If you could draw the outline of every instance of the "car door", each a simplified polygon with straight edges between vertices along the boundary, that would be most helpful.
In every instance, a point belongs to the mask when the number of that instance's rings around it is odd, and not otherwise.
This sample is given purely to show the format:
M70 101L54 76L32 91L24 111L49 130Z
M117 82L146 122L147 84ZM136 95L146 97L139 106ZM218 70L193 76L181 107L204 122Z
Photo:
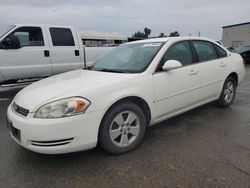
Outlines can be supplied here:
M14 79L31 78L43 77L51 75L51 61L50 57L45 57L45 52L49 47L47 41L46 30L42 27L20 27L16 29L5 38L2 40L8 40L9 37L14 36L19 40L20 48L16 49L0 49L0 64L2 73L6 80Z
M58 27L48 27L48 32L50 35L50 40L51 48L50 52L52 60L52 74L56 74L81 68L81 61L80 50L84 50L80 48L80 44L78 43L77 34L75 30L69 27L70 28Z
M207 101L212 100L219 97L225 77L226 68L227 65L225 61L225 58L222 58L223 54L223 52L221 52L221 59L219 56L220 52L216 50L215 46L216 45L208 41L198 40L194 41L192 41L193 46L197 55L198 65L199 65L200 77L201 84L200 87L200 100L203 101ZM226 52L224 52L224 57L225 55L227 56Z
M153 76L154 78L155 88L156 104L158 115L159 120L163 119L167 116L186 109L196 104L199 100L199 92L198 88L199 84L199 71L198 67L194 62L194 61L190 44L187 40L173 44L167 51L163 57L157 69L155 74ZM161 68L166 60L176 60L182 63L182 67L174 70L168 71L162 71Z

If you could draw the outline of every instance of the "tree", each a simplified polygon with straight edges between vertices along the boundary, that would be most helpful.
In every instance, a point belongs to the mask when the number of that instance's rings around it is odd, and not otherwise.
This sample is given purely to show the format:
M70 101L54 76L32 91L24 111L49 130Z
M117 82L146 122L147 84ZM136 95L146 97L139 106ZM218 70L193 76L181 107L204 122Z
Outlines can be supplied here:
M151 33L151 29L150 29L146 27L145 26L144 30L145 35L146 33L147 39L148 37Z
M165 34L164 33L160 33L159 37L165 37Z
M148 38L151 33L151 29L147 28L146 26L144 29L144 32L138 31L131 36L134 38L139 38L143 39Z
M131 37L138 38L147 38L146 34L142 32L138 31Z
M173 32L171 32L169 36L170 37L176 37L180 36L179 32L177 31Z

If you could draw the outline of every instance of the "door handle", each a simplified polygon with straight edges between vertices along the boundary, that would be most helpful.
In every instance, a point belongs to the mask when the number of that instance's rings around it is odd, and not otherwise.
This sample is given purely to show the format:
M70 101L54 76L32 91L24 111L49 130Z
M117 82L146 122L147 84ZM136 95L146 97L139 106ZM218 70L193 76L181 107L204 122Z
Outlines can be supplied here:
M79 56L80 55L79 50L75 50L75 56Z
M49 57L50 55L49 50L44 50L44 55L45 57Z
M222 62L221 62L219 66L222 67L226 67L226 64Z
M189 75L195 75L199 72L197 70L191 69L189 73Z

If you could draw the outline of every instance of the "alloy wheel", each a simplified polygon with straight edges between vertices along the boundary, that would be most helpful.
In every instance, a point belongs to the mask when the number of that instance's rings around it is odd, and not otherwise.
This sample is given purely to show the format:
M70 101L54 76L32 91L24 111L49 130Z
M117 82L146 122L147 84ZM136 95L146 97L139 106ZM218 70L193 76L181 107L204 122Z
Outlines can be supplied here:
M224 98L227 103L231 103L232 99L233 101L235 89L234 88L234 83L231 81L230 81L228 82L227 83L225 87L224 94Z
M130 111L123 111L116 115L112 122L109 130L109 134L112 142L117 146L122 147L126 147L132 144L137 138L139 134L140 130L140 123L139 118L134 112Z

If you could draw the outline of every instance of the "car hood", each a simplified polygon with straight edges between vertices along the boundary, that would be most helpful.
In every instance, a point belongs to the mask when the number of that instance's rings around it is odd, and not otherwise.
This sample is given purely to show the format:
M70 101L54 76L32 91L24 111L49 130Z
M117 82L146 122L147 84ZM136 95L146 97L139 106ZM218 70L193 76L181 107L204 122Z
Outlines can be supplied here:
M16 104L24 108L28 108L30 112L36 111L39 107L52 101L67 97L73 96L77 96L80 94L84 94L84 90L87 93L97 88L103 88L111 84L116 84L118 82L124 82L125 80L135 76L135 74L131 74L115 73L95 71L85 70L76 70L47 78L34 83L28 86L22 90L15 96L14 100Z

